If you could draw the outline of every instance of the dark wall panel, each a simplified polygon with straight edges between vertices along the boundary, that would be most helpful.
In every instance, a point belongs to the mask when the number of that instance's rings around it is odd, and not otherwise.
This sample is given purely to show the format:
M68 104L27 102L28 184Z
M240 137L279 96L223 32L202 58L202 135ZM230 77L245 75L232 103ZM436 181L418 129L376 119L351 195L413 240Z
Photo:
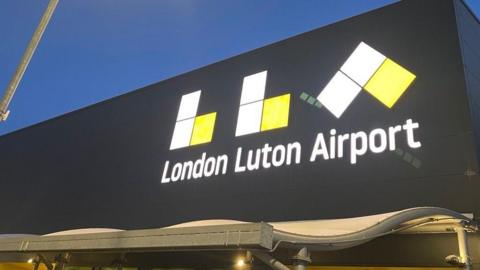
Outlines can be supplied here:
M480 22L464 3L463 1L454 1L455 5L454 4L457 21L460 44L465 78L471 116L477 156L480 152L480 54L478 48L480 48ZM480 208L480 200L477 196L473 196L475 203L475 208ZM473 190L480 190L480 185L477 181L473 181L474 186Z

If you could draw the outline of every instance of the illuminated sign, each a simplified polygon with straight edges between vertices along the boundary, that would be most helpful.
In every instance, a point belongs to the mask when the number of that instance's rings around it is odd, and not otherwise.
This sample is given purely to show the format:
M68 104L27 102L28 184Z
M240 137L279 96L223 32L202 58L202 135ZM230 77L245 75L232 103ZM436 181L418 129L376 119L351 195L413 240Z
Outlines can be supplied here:
M338 118L342 115L363 88L390 109L414 80L416 76L362 41L318 96L317 100ZM359 157L369 152L376 154L386 151L396 151L396 142L403 133L409 147L413 149L421 147L421 143L415 138L415 130L419 128L419 123L407 118L404 123L384 128L377 128L368 132L360 131L337 134L337 129L330 129L328 141L322 132L318 133L309 155L309 162L315 162L320 157L324 160L343 158L346 154L344 149L349 148L348 159L351 164L356 164ZM265 99L265 93L268 70L244 77L243 81L235 137L286 127L289 123L290 93ZM170 150L211 141L215 122L215 112L196 117L201 90L182 96ZM238 146L234 160L233 172L238 173L302 163L302 142L295 141L285 144L270 145L268 142L261 147L246 151ZM226 154L215 156L209 156L204 152L198 159L175 163L170 169L170 161L165 161L161 183L166 183L212 176L227 173L231 158Z
M184 95L182 97L178 111L177 118L170 146L170 150L181 148L193 145L201 144L210 142L212 139L215 123L216 113L214 112L197 116L197 109L200 101L201 91L199 90L194 92Z
M362 89L364 89L390 109L405 91L415 78L415 75L363 42L361 42L335 75L316 98L339 119Z
M286 94L272 98L264 99L267 76L267 70L259 73L244 77L237 124L235 136L240 136L279 128L288 126L290 99L290 94Z
M401 124L389 127L385 129L379 128L371 130L368 134L363 131L336 135L337 131L334 129L330 130L330 138L327 143L322 133L318 134L316 139L314 148L311 154L310 161L315 161L318 156L322 156L324 160L339 158L343 158L345 145L349 142L350 154L350 163L354 165L357 161L357 157L366 154L368 149L372 153L381 153L388 149L393 152L396 148L397 133L405 130L405 135L409 148L417 148L421 147L421 143L414 138L414 130L419 128L419 124L411 120L413 119L407 119L403 125Z

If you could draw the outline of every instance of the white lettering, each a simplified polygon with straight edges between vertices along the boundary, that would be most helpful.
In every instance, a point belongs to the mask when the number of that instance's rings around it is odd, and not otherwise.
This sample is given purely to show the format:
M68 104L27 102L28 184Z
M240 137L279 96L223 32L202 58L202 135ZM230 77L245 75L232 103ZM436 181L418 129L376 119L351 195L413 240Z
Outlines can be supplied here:
M310 162L315 162L320 155L324 161L339 158L343 158L346 149L350 148L350 164L357 164L359 157L365 155L368 151L372 153L381 153L386 150L395 151L399 138L405 138L410 148L417 148L422 147L415 130L419 128L419 123L415 122L411 119L407 119L403 125L396 125L384 128L376 128L368 132L361 131L338 134L337 129L330 129L329 134L328 145L323 133L318 133L315 140L310 157ZM300 164L301 160L301 142L293 142L285 145L281 144L270 146L268 142L261 147L254 149L249 149L245 156L242 155L243 151L242 146L237 148L234 172L239 173L274 167L280 167L284 165ZM192 179L197 179L227 173L228 163L228 156L224 154L216 157L208 156L204 151L198 159L182 162L173 163L170 168L170 161L165 161L161 181L162 184ZM405 131L405 137L398 135L403 131Z
M402 128L400 125L396 125L398 126L390 127L389 128L389 149L390 151L394 151L396 148L396 143L395 134L403 129Z
M195 161L191 161L179 162L174 164L171 172L169 172L170 161L165 161L161 182L162 184L166 183L175 182L179 180L192 179L190 178L196 179L204 177L209 177L213 175L225 174L227 172L228 156L226 155L222 155L215 157L207 157L206 153L202 153L201 157Z
M227 170L228 156L226 155L222 155L217 157L217 162L215 170L215 175L218 175L220 170L220 166L222 169L222 174L225 174Z
M193 166L193 162L191 161L186 161L188 162L184 162L182 170L182 174L181 179L184 180L185 178L185 174L187 174L187 178L185 179L190 179L192 175Z
M247 167L248 170L255 170L259 169L260 164L260 160L261 154L260 155L261 150L257 148L255 156L255 160L256 161L252 162L253 158L253 150L249 150L248 152Z
M326 145L324 138L323 133L318 133L316 139L313 151L312 152L310 159L311 163L315 161L317 156L320 155L322 155L325 161L329 159L329 157Z
M367 136L365 132L361 131L358 132L350 134L351 142L351 149L350 160L351 164L355 164L357 161L357 156L360 156L366 153L367 149ZM357 141L359 138L361 142L359 148L356 147L359 145Z
M279 167L285 165L290 165L293 159L295 164L299 164L301 160L301 146L299 142L293 142L295 143L290 143L286 146L280 144L273 147L267 143L261 148L253 149L249 150L246 158L242 156L242 150L239 146L237 153L235 164L235 168L234 173L240 173L246 171L254 171L260 169L269 169L272 165L275 167Z
M242 166L240 165L242 153L242 148L238 146L236 158L235 167L234 171L237 172L244 172L245 170L245 166Z
M291 164L292 153L294 149L295 151L295 163L298 164L300 163L301 157L301 145L299 142L295 142L293 143L289 143L287 146L287 157L286 164L289 165Z
M272 151L272 147L271 147L267 144L269 143L265 144L263 150L262 148L262 153L263 157L262 164L263 168L269 168L271 166L269 161L268 160L268 154Z
M206 161L205 163L204 174L205 177L210 177L214 173L216 161L215 158L211 157L209 157Z
M332 159L334 159L336 155L335 151L336 149L335 144L336 146L336 139L335 134L336 136L336 131L335 129L331 129L330 132L330 146L329 144L330 150L330 154L329 158Z
M385 131L382 129L378 128L373 130L372 130L369 135L369 144L370 150L374 153L380 153L384 151L386 149L387 145L387 135ZM376 138L380 137L379 144L376 144Z
M278 167L284 164L285 160L285 152L286 150L284 146L282 145L278 145L273 149L272 158L272 162L273 166Z
M163 170L161 183L168 183L170 182L170 178L167 176L169 165L169 161L166 161L164 166L164 170Z
M417 148L421 147L421 143L419 141L415 141L413 131L413 129L419 128L419 124L418 122L414 123L413 124L412 119L408 119L403 127L404 131L405 129L407 133L407 140L409 147L413 148Z
M175 182L180 179L181 175L182 168L182 164L180 163L176 163L173 167L172 172L171 179L174 183Z
M203 174L203 170L205 161L206 153L202 153L202 155L201 159L196 160L193 167L193 177L194 179L201 178Z
M359 156L366 154L368 150L373 153L381 153L388 149L393 152L396 148L397 138L397 134L403 130L405 130L407 142L409 147L414 148L422 147L420 141L416 140L414 132L415 129L419 128L419 123L411 121L413 119L407 119L404 125L397 125L385 128L386 129L378 128L374 129L367 133L363 131L361 131L337 135L337 130L331 128L330 132L329 145L327 146L323 133L318 133L315 142L310 158L310 162L314 162L318 156L322 156L324 160L339 158L344 157L344 148L348 140L350 140L350 164L356 164Z
M342 158L343 156L344 142L349 139L350 135L348 134L338 135L338 158Z

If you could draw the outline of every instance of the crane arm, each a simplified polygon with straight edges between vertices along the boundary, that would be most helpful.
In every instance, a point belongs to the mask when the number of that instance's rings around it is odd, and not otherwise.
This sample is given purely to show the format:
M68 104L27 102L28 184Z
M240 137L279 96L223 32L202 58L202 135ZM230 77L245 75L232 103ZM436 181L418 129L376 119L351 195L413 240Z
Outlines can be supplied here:
M8 85L6 89L3 97L0 103L0 121L4 121L8 118L9 112L8 107L23 76L34 53L48 24L59 1L60 0L50 0L50 1L43 15L41 20L34 33L13 76Z

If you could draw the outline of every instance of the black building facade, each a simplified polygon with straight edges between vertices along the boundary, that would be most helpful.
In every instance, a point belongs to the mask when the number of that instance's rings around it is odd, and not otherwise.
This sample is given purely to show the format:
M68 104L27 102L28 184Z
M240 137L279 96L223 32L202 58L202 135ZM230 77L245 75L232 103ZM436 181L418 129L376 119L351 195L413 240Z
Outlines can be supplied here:
M479 147L480 143L480 22L461 0L429 1L403 1L242 54L0 137L0 207L3 218L0 227L0 234L41 234L80 228L112 228L126 230L157 228L198 220L223 219L260 222L298 221L348 218L374 215L417 207L439 207L471 215L475 221L480 213Z

